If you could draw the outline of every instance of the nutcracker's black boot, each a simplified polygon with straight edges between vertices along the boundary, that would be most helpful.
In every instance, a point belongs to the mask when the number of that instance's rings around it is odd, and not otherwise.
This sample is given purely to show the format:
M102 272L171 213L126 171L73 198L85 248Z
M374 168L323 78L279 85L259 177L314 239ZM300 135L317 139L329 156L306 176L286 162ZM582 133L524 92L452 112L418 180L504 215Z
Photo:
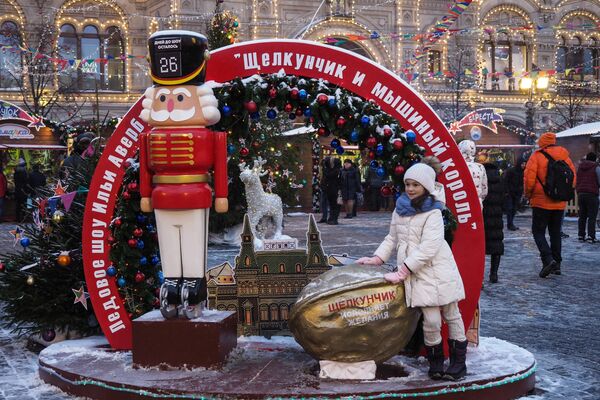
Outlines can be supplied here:
M180 278L165 278L164 282L161 286L160 291L160 310L162 315L167 319L171 319L177 317L178 313L178 307L180 303L180 294L182 279Z
M181 292L181 297L182 311L185 317L189 319L193 319L200 316L207 300L207 290L206 277L201 278L183 278L183 282Z
M426 346L427 358L428 359L430 368L429 369L428 374L431 379L438 380L442 379L444 372L443 367L444 363L443 344L440 342L439 344L432 346Z
M467 372L466 363L466 357L468 341L466 340L461 342L456 340L449 339L448 342L449 346L450 358L449 356L450 361L449 366L444 373L443 379L455 381L460 380L464 378Z

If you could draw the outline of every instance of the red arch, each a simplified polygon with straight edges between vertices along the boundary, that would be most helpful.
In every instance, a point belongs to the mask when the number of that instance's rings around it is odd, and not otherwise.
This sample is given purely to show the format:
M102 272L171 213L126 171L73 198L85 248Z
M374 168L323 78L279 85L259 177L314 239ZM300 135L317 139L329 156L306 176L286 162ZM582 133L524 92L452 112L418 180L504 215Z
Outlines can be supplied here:
M417 132L417 141L429 154L435 153L445 166L439 180L447 186L446 195L448 205L459 219L453 250L464 282L467 298L459 304L466 327L470 323L479 299L484 265L484 245L483 224L479 200L467 166L449 132L430 106L408 85L391 72L363 57L345 50L308 41L290 40L263 40L246 42L226 47L212 52L206 79L224 83L238 77L246 77L256 74L284 73L312 78L321 78L377 103L384 111L397 119L403 127ZM107 278L103 272L109 264L109 248L106 239L110 232L110 225L118 192L124 173L121 162L134 154L138 146L137 135L148 127L139 119L141 99L125 115L106 147L91 183L86 208L82 238L86 281L91 300L99 322L112 348L131 349L131 324L118 293L114 279Z

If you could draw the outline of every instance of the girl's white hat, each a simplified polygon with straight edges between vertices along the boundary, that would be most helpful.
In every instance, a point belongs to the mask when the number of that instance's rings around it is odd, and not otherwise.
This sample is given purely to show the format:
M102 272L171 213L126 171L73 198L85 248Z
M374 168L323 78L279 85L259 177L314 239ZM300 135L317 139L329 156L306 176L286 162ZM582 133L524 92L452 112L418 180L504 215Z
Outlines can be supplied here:
M432 195L435 191L435 183L436 174L434 170L429 166L422 163L417 163L410 167L405 173L404 178L404 182L409 179L413 180L419 183Z

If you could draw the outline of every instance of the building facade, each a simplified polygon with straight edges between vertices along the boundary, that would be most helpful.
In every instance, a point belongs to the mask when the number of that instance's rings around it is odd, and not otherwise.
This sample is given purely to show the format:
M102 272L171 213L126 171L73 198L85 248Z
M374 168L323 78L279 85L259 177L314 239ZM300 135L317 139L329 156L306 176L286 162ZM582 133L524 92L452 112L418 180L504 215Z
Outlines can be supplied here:
M414 69L407 71L405 65L436 23L448 13L448 2L436 0L357 1L347 0L304 1L286 0L226 0L221 7L232 11L240 20L239 40L274 38L299 38L319 41L340 39L336 45L356 52L410 79L446 120L452 120L472 109L502 105L508 122L540 132L598 119L600 67L600 0L474 0L452 28L461 30L438 40ZM150 83L145 57L147 36L159 29L186 29L204 32L215 7L215 1L186 0L0 0L0 98L17 103L26 101L48 117L64 122L74 117L87 120L122 116ZM549 88L520 90L522 77L545 77L552 77Z

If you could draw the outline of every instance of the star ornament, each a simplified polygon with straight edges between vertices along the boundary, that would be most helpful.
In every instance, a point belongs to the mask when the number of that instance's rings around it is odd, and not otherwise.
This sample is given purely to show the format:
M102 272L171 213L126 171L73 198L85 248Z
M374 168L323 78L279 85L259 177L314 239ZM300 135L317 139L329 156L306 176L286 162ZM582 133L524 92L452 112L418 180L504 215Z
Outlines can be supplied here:
M73 304L81 303L83 307L87 310L88 309L87 300L88 296L89 296L87 292L84 291L83 285L80 289L76 290L77 289L72 289L73 292L75 296L74 302Z
M42 118L40 117L38 118L34 118L34 119L28 126L28 127L32 127L36 129L36 131L39 131L39 129L46 126L43 122Z
M453 135L461 129L460 127L460 123L457 121L453 122L452 122L449 128L449 130Z
M54 188L54 196L61 196L65 194L66 192L65 188L62 185L61 181L58 181L57 185Z

